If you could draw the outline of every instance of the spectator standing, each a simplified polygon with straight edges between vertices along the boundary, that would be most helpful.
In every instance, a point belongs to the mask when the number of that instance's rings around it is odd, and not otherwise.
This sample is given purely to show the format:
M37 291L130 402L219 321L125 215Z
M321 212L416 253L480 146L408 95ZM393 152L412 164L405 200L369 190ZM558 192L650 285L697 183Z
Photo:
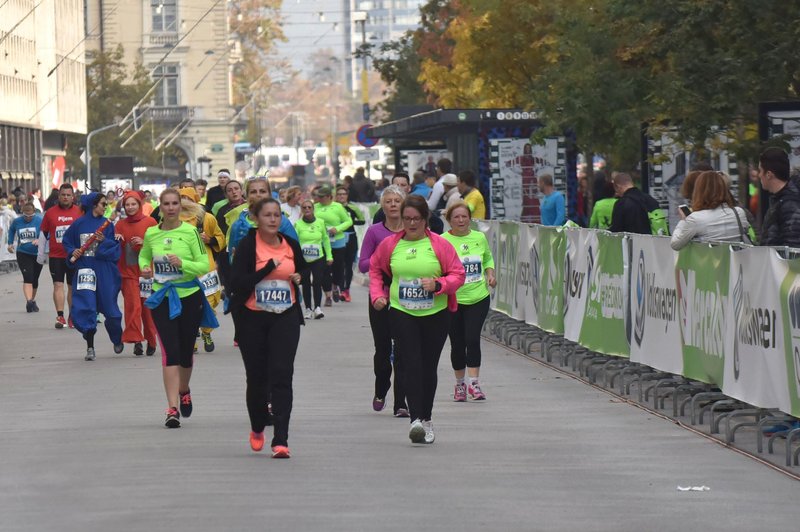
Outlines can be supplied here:
M485 201L480 191L477 187L476 177L473 171L465 170L458 174L457 179L457 186L463 200L468 206L472 214L472 219L486 219L486 212Z
M790 165L787 153L781 149L773 147L763 151L759 160L759 177L763 189L770 193L769 207L764 217L760 239L761 245L770 246L779 246L800 247L800 191L795 183L790 178Z
M542 225L553 226L561 226L566 222L565 199L562 193L554 188L552 175L544 174L538 177L539 187L544 196L541 206L541 221Z
M412 188L410 194L415 194L423 197L423 198L427 200L433 190L426 183L426 173L422 171L418 171L414 173L413 179L413 183Z
M348 190L350 202L375 202L375 184L366 176L363 168L358 168L355 173L352 184Z
M657 201L634 186L632 177L628 174L620 172L615 174L612 180L615 191L619 199L613 207L611 225L609 230L613 232L625 232L643 234L652 234L650 220L648 214L651 210L659 208Z
M436 165L437 182L433 185L431 194L428 198L427 203L431 212L442 210L444 207L444 203L442 200L444 193L444 186L442 180L444 175L452 173L452 160L445 158L441 158Z
M609 182L604 180L605 187L600 191L600 196L596 196L589 225L590 228L595 228L607 230L611 224L612 215L614 206L618 200L615 196L614 186Z

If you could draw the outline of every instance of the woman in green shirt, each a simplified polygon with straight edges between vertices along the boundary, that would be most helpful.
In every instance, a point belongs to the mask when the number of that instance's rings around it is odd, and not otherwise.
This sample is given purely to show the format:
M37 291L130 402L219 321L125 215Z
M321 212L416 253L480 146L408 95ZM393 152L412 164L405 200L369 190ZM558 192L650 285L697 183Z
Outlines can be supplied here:
M600 198L596 198L593 207L589 227L608 230L611 225L611 220L614 206L618 198L615 197L615 193L612 183L606 182L602 190L603 194Z
M451 362L455 373L456 381L454 396L455 402L465 402L468 396L473 400L485 400L485 395L482 391L479 382L481 359L480 334L490 306L490 296L488 287L495 287L496 283L493 259L488 241L483 233L470 228L471 218L471 210L465 202L461 201L450 206L446 212L446 218L452 227L450 231L442 235L455 249L465 269L465 284L456 292L458 308L452 317L449 334L451 346ZM470 381L465 384L465 373Z
M325 222L329 236L332 252L333 262L329 268L329 276L323 281L323 289L326 295L325 307L332 306L332 301L338 302L341 298L341 289L344 285L344 274L347 238L346 230L353 225L353 220L341 204L333 200L332 192L330 186L324 185L315 192L317 202L315 206L315 216Z
M308 198L300 202L301 218L295 222L294 226L298 236L298 240L305 259L309 266L302 278L302 287L303 299L306 307L305 312L305 319L323 319L324 314L320 307L322 296L322 284L327 271L326 267L331 265L333 261L329 237L323 220L315 217L314 202ZM313 284L313 308L311 297Z
M161 195L160 201L161 223L147 229L139 258L139 264L142 278L153 280L152 289L154 293L144 302L151 310L162 349L163 379L168 402L167 416L165 424L168 428L180 428L180 416L189 417L192 412L192 402L189 384L192 373L195 338L208 304L197 278L208 272L210 267L205 247L196 228L180 219L181 205L179 191L167 188Z

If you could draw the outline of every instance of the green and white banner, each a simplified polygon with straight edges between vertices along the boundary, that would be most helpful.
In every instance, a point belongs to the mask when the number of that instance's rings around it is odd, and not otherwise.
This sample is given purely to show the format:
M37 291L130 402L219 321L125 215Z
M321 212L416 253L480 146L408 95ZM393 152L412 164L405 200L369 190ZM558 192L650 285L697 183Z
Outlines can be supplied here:
M564 331L564 295L565 291L564 280L564 260L566 248L566 237L563 228L539 226L537 237L534 243L539 257L539 300L537 321L536 325L543 330L561 335Z

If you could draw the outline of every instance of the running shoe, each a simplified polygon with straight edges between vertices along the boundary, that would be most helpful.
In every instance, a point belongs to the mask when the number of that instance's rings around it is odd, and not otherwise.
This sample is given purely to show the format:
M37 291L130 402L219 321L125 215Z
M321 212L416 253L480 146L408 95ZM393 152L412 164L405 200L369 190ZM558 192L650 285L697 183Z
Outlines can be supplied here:
M31 301L31 307L33 312L39 312L40 309L35 301Z
M342 300L345 302L351 302L351 298L349 289L342 291Z
M394 413L394 417L401 418L409 418L410 416L408 409L404 408L398 408L396 412Z
M304 315L304 317L306 320L310 320L314 318L314 311L310 308L305 308Z
M146 351L146 356L152 356L155 354L156 348L156 347L149 344L148 345Z
M122 343L118 343L120 344L115 344L113 347L115 354L119 354L123 352L124 348L124 344Z
M67 321L68 321L68 326L70 329L74 329L75 327L74 323L71 317L72 316L70 316Z
M197 354L198 352L198 344L195 342L193 349L193 354Z
M251 431L250 433L249 440L251 448L254 452L261 452L263 448L265 440L263 432L257 433Z
M409 433L409 437L412 443L425 443L426 431L421 420L415 419L411 424Z
M55 324L55 328L57 329L61 329L63 328L68 324L63 316L57 316L57 317Z
M272 447L272 458L281 459L286 459L290 458L290 449L286 446L277 445Z
M96 357L94 348L87 348L87 351L85 357L85 361L94 361Z
M33 312L32 305L33 302L31 301L26 301L26 312L29 313Z
M386 403L385 404L385 399L379 398L375 395L372 402L372 406L374 411L378 412L382 411L385 407Z
M342 299L341 294L340 288L339 287L334 285L332 293L333 299L334 302L338 302Z
M133 351L135 356L143 356L144 354L143 346L141 342L136 342L134 345L134 349Z
M166 410L166 415L165 426L168 428L180 428L180 414L176 408L171 407Z
M332 301L331 297L326 297L324 305L326 307L332 307Z
M485 394L482 391L477 381L472 383L468 386L468 394L471 399L476 401L479 400L485 400L486 398Z
M205 352L209 353L214 351L215 345L210 333L202 333L202 339L204 346Z
M323 312L319 306L318 306L314 309L313 314L314 320L324 318L325 316Z
M467 389L465 383L455 384L454 399L455 402L466 402L467 398Z
M432 444L435 439L435 435L433 431L433 427L432 423L429 419L428 421L423 421L422 424L425 432L424 437L424 443L428 444Z
M191 416L193 408L192 400L190 391L185 392L179 392L180 400L180 412L181 416L187 418Z

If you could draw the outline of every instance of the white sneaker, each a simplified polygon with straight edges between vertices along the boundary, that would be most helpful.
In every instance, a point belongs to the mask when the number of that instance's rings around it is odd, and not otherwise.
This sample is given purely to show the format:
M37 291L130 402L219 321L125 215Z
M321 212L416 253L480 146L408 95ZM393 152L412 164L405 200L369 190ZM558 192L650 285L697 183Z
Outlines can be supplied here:
M318 306L314 309L313 313L314 315L314 319L319 319L324 318L325 315L319 306Z
M419 419L415 419L411 424L409 433L409 437L412 443L424 443L426 436L426 431L422 423Z
M422 424L425 432L424 437L424 441L427 445L433 443L435 439L435 435L433 431L433 426L431 421L423 421Z
M96 357L94 348L87 348L87 352L85 356L85 361L94 361Z
M306 308L304 312L304 318L307 320L313 319L314 315L314 314L311 308Z

